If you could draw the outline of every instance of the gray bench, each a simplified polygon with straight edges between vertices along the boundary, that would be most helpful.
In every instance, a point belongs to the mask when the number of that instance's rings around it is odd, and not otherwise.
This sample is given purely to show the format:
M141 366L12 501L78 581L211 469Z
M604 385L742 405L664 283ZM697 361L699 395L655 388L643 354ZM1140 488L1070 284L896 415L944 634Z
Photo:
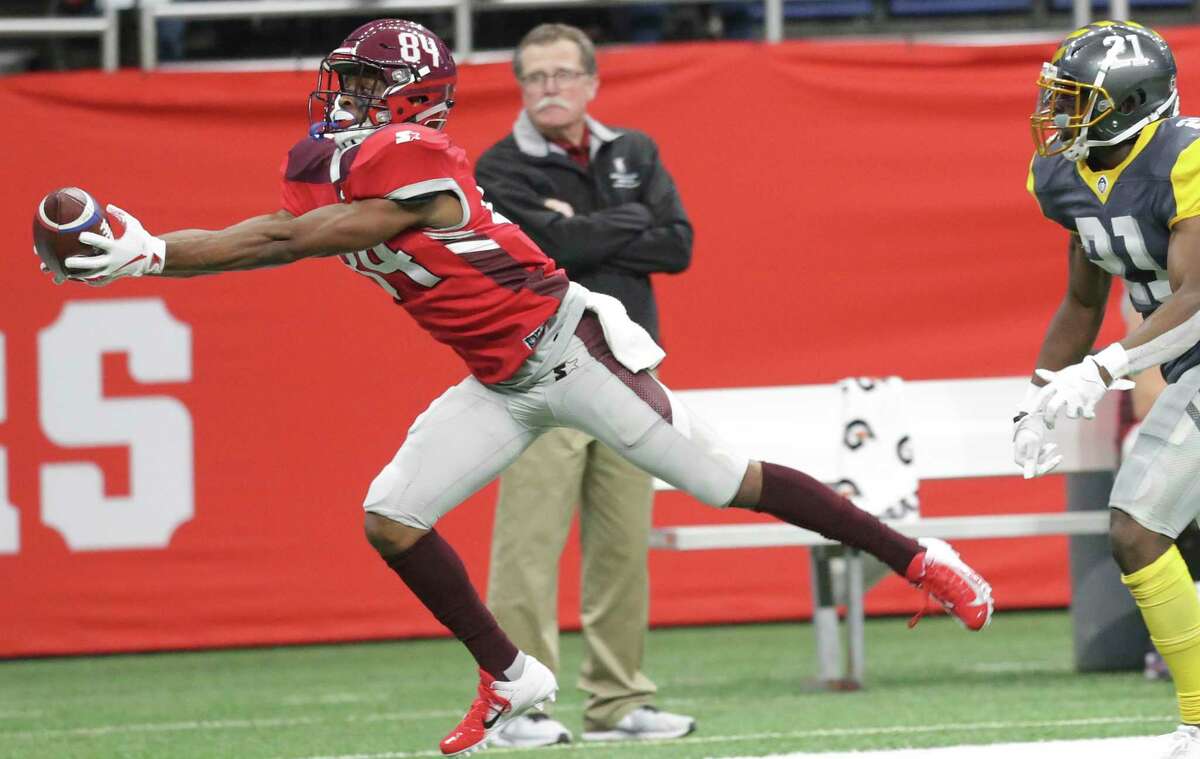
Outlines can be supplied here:
M1091 422L1063 421L1053 435L1065 457L1058 471L1068 474L1069 512L1010 514L922 518L893 525L912 537L935 537L953 540L1061 535L1083 536L1072 541L1073 614L1076 622L1076 664L1082 670L1120 668L1141 655L1137 615L1122 589L1106 544L1107 524L1106 495L1117 460L1115 396L1108 397ZM1020 475L1011 459L1010 417L1027 381L1026 377L907 381L904 402L910 407L916 467L921 480ZM836 447L841 434L840 397L837 385L800 386L683 391L676 393L695 411L750 455L796 467L826 482L836 481ZM822 536L789 525L758 523L659 527L651 532L652 549L683 551L747 548L808 547L813 555L813 589L818 681L834 688L858 688L865 680L865 660L862 564L854 551L847 551L846 658L842 658L839 616L832 594L827 553L820 548L834 544ZM1130 651L1114 651L1113 644L1132 636Z

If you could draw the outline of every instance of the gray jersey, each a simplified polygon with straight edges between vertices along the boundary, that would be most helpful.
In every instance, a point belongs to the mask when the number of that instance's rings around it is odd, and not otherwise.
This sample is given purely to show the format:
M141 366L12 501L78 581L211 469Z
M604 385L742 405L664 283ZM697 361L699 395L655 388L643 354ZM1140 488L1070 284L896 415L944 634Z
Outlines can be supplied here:
M1200 215L1200 118L1176 117L1156 122L1143 129L1129 155L1119 166L1103 171L1091 171L1084 162L1072 162L1059 155L1033 158L1026 186L1035 197L1044 215L1080 237L1088 259L1106 271L1125 280L1133 307L1145 317L1163 304L1173 294L1167 276L1168 246L1172 226L1181 219ZM1200 364L1200 343L1162 367L1167 382L1174 382L1185 370Z

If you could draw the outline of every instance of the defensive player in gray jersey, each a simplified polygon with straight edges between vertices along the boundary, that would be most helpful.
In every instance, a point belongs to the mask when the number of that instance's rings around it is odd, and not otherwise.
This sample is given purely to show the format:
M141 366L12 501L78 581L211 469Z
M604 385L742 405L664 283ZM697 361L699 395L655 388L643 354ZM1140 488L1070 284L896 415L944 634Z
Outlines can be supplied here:
M1131 453L1122 464L1110 497L1112 551L1155 643L1174 676L1182 725L1164 742L1162 759L1200 759L1200 602L1186 566L1173 542L1200 511L1200 118L1179 118L1175 59L1163 38L1137 23L1098 22L1071 33L1042 68L1038 106L1031 119L1037 151L1026 183L1044 215L1070 232L1068 291L1051 321L1038 356L1035 374L1014 420L1014 454L1027 479L1050 472L1062 458L1044 437L1058 415L1090 418L1106 390L1133 387L1125 377L1160 364L1169 384L1151 409ZM1126 280L1132 304L1146 319L1124 339L1088 356L1099 331L1113 274Z

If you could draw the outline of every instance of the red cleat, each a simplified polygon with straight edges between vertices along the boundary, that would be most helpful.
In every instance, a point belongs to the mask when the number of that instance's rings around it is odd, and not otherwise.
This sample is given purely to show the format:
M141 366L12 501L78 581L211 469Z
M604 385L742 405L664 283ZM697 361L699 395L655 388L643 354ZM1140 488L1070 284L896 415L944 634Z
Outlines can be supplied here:
M481 669L477 695L460 724L440 742L442 756L463 756L485 748L490 737L508 722L531 708L538 708L545 700L554 700L557 689L557 682L552 672L534 657L527 655L522 676L512 681L497 680Z
M977 631L983 629L990 621L994 607L990 586L980 575L970 568L946 542L938 539L927 538L918 541L926 550L914 557L906 572L906 578L918 588L933 596L947 611L969 630ZM911 619L908 626L913 627L924 614L924 609Z

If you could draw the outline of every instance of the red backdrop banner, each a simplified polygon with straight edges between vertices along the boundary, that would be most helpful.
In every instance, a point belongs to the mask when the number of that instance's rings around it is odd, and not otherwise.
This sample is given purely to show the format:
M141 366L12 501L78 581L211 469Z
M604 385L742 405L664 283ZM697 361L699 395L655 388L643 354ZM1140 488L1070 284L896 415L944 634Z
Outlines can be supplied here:
M6 252L0 316L0 656L438 635L443 631L367 546L361 534L361 502L369 481L399 446L413 417L465 371L456 357L423 334L372 284L326 259L275 270L182 280L126 280L104 289L49 284L30 253L30 219L37 199L55 186L78 185L137 214L151 231L219 226L278 208L278 170L283 154L306 130L305 99L316 77L309 73L188 74L127 72L25 75L0 79L0 110L10 114L10 147L0 188L0 239ZM895 374L912 379L1011 375L1029 372L1042 331L1065 285L1065 235L1043 220L1023 187L1032 147L1026 119L1036 99L1033 83L1051 45L977 48L890 44L793 42L776 46L737 43L648 47L602 53L597 118L654 134L696 226L694 266L684 275L657 279L669 358L663 376L677 389L833 382L843 376ZM799 618L810 611L805 553L773 550L652 555L652 622L666 624ZM1069 599L1064 539L965 543L969 559L994 582L1000 607L1062 606ZM508 66L465 65L449 132L474 157L509 130L520 103ZM1004 478L923 485L924 514L1061 509L1062 479L1029 483ZM440 526L480 584L485 580L494 489L490 486L450 514ZM675 492L657 497L657 524L747 520L753 515L708 509ZM872 612L910 612L921 599L894 578L868 596ZM565 558L560 604L564 626L578 625L577 557L572 547ZM1188 93L1200 47L1200 30L1170 30Z

